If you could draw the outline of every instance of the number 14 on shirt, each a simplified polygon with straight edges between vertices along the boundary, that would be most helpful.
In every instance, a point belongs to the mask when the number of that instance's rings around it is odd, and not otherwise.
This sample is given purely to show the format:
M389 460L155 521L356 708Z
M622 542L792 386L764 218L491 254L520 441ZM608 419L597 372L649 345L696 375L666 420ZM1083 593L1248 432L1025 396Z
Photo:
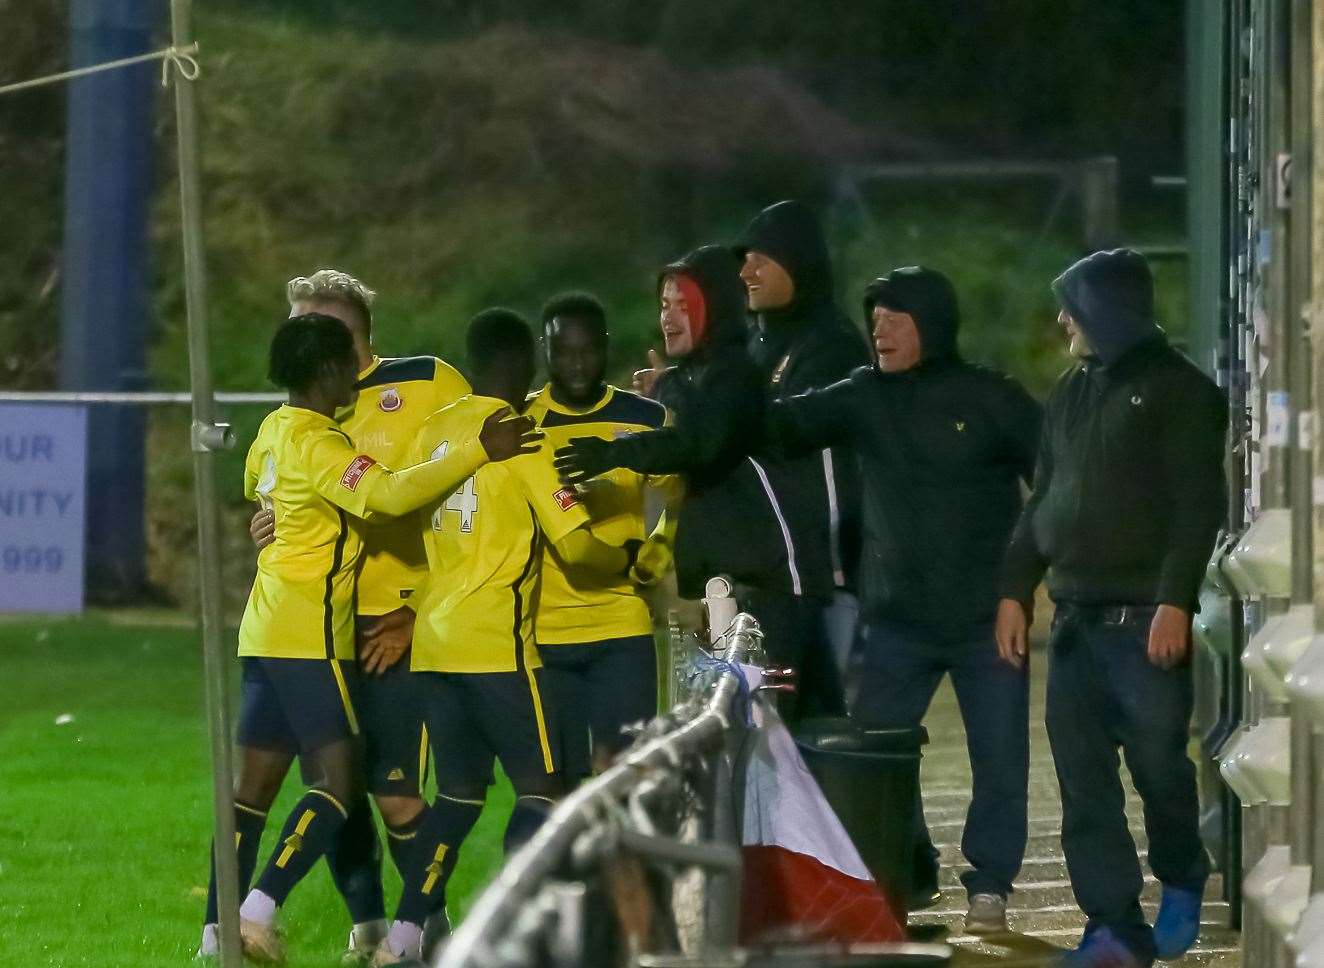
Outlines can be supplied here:
M431 521L432 530L439 532L443 530L444 516L445 511L455 511L459 516L459 530L463 533L472 533L474 516L478 509L475 478L471 475L461 487L447 497L446 501L434 511ZM444 458L450 441L442 441L432 452L431 460Z

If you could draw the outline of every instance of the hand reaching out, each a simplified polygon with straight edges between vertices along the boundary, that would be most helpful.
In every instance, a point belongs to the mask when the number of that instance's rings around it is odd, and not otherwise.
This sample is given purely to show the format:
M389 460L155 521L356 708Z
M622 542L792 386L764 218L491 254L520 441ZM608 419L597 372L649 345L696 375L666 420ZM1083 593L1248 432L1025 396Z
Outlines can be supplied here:
M531 417L513 415L507 410L494 412L484 421L479 438L490 460L494 462L503 461L519 455L535 453L544 437L543 433L537 429Z
M567 445L560 448L554 454L554 464L562 482L570 486L584 483L593 478L616 466L610 458L611 442L595 437L580 437L571 439Z

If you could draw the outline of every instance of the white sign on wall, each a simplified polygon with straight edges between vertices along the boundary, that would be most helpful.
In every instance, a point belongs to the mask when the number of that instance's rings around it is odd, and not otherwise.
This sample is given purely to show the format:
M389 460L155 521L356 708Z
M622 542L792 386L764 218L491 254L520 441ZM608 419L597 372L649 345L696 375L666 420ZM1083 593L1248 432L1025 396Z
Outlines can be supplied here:
M0 612L77 612L83 608L86 468L86 408L72 405L0 404Z

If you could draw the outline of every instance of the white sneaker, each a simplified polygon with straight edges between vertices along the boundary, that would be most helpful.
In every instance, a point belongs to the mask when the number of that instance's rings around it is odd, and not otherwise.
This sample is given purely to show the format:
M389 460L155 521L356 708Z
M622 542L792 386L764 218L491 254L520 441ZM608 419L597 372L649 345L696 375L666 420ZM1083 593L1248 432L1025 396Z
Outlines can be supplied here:
M965 931L971 935L1002 933L1008 930L1006 910L1006 899L1000 895L985 893L978 893L971 896L965 922Z
M210 962L219 958L220 950L218 924L204 924L200 946L194 957L195 961Z
M377 947L386 936L386 923L383 919L354 925L347 940L346 949L339 963L346 968L355 968L355 966L366 966L370 961Z
M258 963L279 965L284 963L286 956L285 944L274 924L267 924L240 918L240 932L244 956Z
M422 946L423 930L410 922L394 921L386 936L377 947L371 962L371 968L381 968L406 962L416 962L422 959Z

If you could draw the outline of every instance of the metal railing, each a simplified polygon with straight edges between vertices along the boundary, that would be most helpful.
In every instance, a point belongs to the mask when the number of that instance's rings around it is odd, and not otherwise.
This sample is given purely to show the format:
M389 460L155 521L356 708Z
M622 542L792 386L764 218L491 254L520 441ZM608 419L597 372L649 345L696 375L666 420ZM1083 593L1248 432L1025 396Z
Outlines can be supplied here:
M596 953L589 946L592 898L589 884L600 879L611 859L624 852L650 865L702 874L689 897L695 902L688 924L671 924L667 954L702 956L704 965L734 964L739 916L742 753L747 735L749 694L734 662L760 662L762 635L754 618L741 614L711 658L697 651L687 696L670 712L654 719L616 764L562 800L535 836L509 859L433 963L440 968L513 968L533 965L578 966L592 964ZM654 890L653 903L664 909L678 906L678 894L663 898ZM669 921L687 921L673 910Z

